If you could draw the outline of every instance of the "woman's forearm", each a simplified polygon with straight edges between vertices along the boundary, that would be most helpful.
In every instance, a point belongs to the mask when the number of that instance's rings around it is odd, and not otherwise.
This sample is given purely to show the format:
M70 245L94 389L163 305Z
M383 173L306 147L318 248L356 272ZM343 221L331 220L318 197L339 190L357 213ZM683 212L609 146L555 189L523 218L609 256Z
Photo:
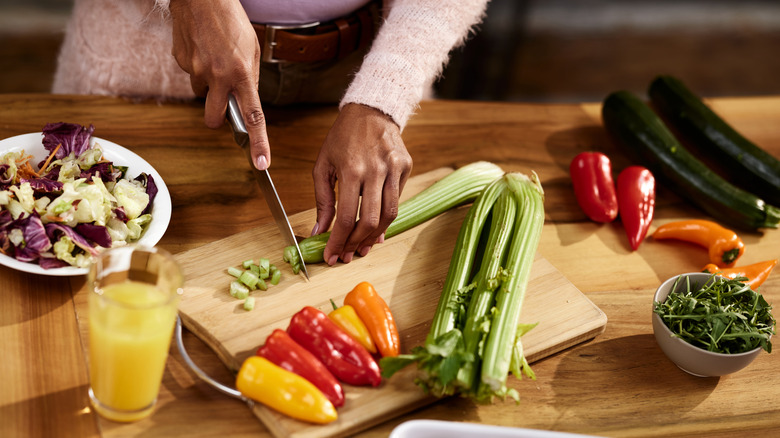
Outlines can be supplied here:
M396 0L389 3L390 10L368 54L341 102L341 106L350 103L358 103L376 108L388 115L402 128L416 109L425 92L440 75L449 57L450 51L464 42L471 29L482 20L488 0L462 0L458 1L424 0Z

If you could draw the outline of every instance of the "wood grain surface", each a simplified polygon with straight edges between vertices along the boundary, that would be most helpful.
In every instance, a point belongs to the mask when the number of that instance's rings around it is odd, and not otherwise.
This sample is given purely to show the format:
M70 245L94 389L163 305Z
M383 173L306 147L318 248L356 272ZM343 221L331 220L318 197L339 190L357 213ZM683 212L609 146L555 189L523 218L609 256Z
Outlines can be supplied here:
M546 219L538 253L609 317L605 332L598 337L535 362L536 382L509 380L521 394L521 402L478 405L458 397L442 400L373 426L359 436L386 437L400 423L414 419L435 419L571 432L612 437L760 437L780 435L780 407L776 404L780 385L780 355L762 353L746 370L719 378L695 378L680 371L664 356L653 339L650 317L653 291L664 279L683 272L699 270L706 262L706 253L694 245L648 240L632 253L619 221L601 225L589 222L576 205L568 173L568 164L579 151L600 150L611 156L614 170L631 164L610 142L601 125L598 103L584 105L425 101L402 134L414 162L413 176L444 167L458 167L477 160L492 161L508 171L537 171L546 190ZM60 436L155 437L270 436L270 432L244 404L214 391L189 370L175 349L170 352L157 410L151 418L131 425L101 420L87 405L88 376L82 347L86 306L81 291L85 279L35 276L0 267L0 340L4 353L0 363L0 437ZM64 121L96 125L95 134L133 150L157 168L171 192L174 207L171 225L159 245L177 255L273 221L240 149L235 146L228 128L213 130L203 127L203 102L170 103L136 102L108 97L0 94L0 138L40 130L47 122ZM311 170L319 148L337 113L333 107L267 109L274 179L288 213L298 214L314 207ZM709 102L733 126L775 156L780 158L780 96L718 99ZM706 217L675 194L673 187L659 186L654 227L671 220ZM194 361L217 381L232 382L233 374L204 342L185 330L184 342ZM747 248L741 264L780 257L780 230L742 234ZM763 295L776 307L780 301L780 274L774 272L762 287Z

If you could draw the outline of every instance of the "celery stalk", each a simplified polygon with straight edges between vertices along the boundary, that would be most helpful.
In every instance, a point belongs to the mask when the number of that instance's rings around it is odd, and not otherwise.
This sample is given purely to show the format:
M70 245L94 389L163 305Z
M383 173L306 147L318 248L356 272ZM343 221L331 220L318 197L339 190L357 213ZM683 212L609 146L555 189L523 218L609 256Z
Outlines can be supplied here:
M530 177L519 173L509 173L489 185L472 205L461 228L444 287L425 345L413 348L410 354L381 359L380 364L385 378L411 363L416 363L423 373L416 383L434 396L460 394L484 403L496 396L517 398L517 392L506 388L506 380L510 370L518 377L522 374L535 378L522 352L520 337L536 325L518 323L544 220L543 190L535 173ZM492 217L485 247L479 243L484 234L482 229L488 217ZM472 270L474 260L482 260L480 269L474 276ZM465 301L469 304L465 317L458 316Z
M494 205L488 239L480 270L474 282L476 286L471 295L462 332L466 351L475 357L480 357L477 350L489 332L491 327L490 312L493 305L495 293L507 272L501 267L507 256L510 239L513 235L514 223L517 211L517 205L515 197L508 190L503 192ZM476 360L464 363L458 374L458 383L466 388L472 388L477 371Z
M517 341L517 326L540 237L544 220L543 192L535 172L531 178L521 174L509 174L506 179L510 190L516 198L520 209L515 222L515 229L506 266L509 276L496 293L495 313L482 357L480 393L507 395L506 380L512 361L512 351Z
M490 162L480 161L464 166L454 171L416 195L400 204L397 217L386 230L385 238L389 238L420 224L454 207L474 200L484 188L488 184L501 176L504 171L498 166ZM299 244L304 263L320 263L324 261L323 254L330 232L328 231L302 240ZM283 260L290 263L295 273L300 269L300 261L293 245L284 249Z
M465 289L471 282L472 267L478 256L477 252L478 244L483 228L496 201L506 188L506 183L503 178L498 178L485 188L469 209L460 230L453 253L445 282L426 342L427 343L435 343L437 338L456 327L461 306L454 304L465 291Z

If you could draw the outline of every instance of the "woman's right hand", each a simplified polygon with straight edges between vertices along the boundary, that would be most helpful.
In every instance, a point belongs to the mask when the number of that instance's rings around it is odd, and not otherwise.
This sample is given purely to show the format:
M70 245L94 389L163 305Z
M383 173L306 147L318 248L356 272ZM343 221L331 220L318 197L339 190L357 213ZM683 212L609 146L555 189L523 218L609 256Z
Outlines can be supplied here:
M190 75L192 89L198 97L206 97L204 118L206 126L217 129L224 124L229 94L234 94L241 110L250 139L250 152L256 167L262 171L270 165L270 148L267 136L265 119L258 92L258 87L261 49L255 32L239 0L170 0L170 7L173 29L173 55L180 67Z

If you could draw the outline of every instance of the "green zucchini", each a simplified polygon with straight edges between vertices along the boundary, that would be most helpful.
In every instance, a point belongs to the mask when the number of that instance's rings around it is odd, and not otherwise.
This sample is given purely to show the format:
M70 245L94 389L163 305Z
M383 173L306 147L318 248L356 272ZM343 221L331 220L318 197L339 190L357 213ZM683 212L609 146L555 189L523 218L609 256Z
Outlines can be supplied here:
M693 144L701 147L727 164L731 179L740 184L748 184L768 202L780 206L780 161L776 158L743 136L714 112L680 80L671 76L659 76L651 82L648 93L653 106L666 121Z
M617 146L626 152L629 157L648 168L660 179L664 180L672 190L685 198L713 217L736 228L754 230L762 228L777 228L780 221L780 210L752 194L731 184L714 172L685 149L648 105L633 94L627 91L617 91L607 96L602 106L602 117L605 128L615 140Z

